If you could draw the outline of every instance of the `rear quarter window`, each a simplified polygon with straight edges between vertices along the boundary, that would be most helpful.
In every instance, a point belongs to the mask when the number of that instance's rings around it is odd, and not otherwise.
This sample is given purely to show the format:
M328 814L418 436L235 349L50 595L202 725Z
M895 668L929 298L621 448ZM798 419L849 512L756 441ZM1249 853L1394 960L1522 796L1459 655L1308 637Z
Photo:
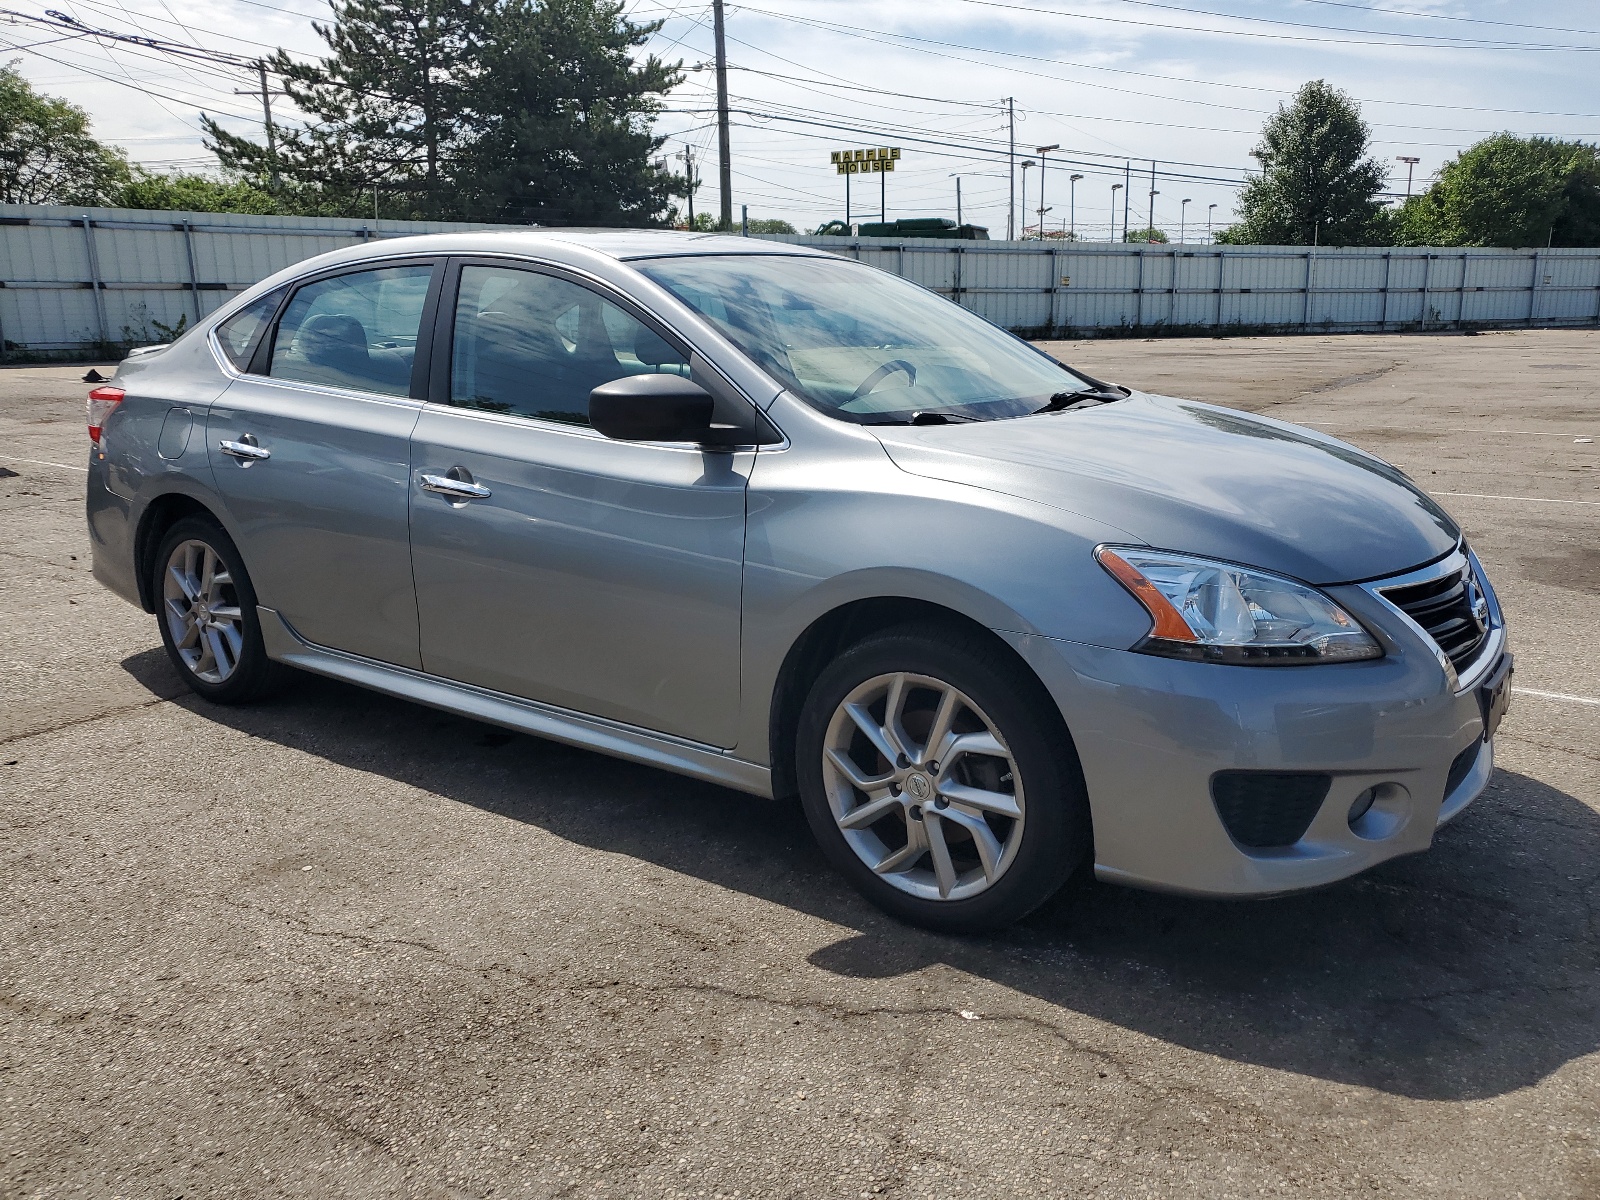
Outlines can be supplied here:
M276 311L287 289L280 288L257 299L216 327L215 334L224 354L239 371L246 370L253 350L261 334Z

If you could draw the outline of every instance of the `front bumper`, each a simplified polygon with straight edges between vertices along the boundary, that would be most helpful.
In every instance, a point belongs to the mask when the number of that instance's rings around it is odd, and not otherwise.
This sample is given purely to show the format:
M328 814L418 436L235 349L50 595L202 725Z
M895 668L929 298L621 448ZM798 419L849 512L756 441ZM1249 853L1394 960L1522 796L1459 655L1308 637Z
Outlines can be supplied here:
M1359 612L1373 598L1335 596L1380 635L1387 656L1370 662L1263 668L1184 662L1033 635L1001 634L1031 664L1062 710L1082 764L1093 819L1096 875L1109 881L1194 895L1261 896L1320 886L1430 846L1435 829L1462 812L1485 788L1494 764L1476 691L1443 669L1431 641L1374 608ZM1303 837L1286 847L1248 848L1231 838L1212 799L1212 777L1222 770L1325 772L1333 781ZM1351 804L1370 788L1380 789L1376 816L1350 825ZM1504 654L1503 629L1497 629L1491 654Z

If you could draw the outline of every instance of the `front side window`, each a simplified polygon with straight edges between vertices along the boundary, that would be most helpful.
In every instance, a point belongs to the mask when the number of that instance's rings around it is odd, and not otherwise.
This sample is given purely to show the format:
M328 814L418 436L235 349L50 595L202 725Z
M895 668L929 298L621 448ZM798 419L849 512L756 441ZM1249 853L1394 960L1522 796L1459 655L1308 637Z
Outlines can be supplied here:
M701 314L744 352L797 395L828 414L858 423L907 423L922 413L955 420L1012 417L1034 412L1054 396L1096 386L1015 337L940 296L884 272L842 259L776 255L714 255L647 260L634 265Z
M271 377L395 396L408 395L422 312L433 267L429 265L407 265L349 273L309 283L294 293L277 328L269 373Z
M690 374L686 356L635 317L590 290L560 278L524 269L469 265L462 268L454 321L450 400L451 405L587 426L589 395L594 388L624 376L653 373Z
M215 333L223 352L238 370L245 371L259 334L276 311L285 290L280 288L257 299L217 326Z

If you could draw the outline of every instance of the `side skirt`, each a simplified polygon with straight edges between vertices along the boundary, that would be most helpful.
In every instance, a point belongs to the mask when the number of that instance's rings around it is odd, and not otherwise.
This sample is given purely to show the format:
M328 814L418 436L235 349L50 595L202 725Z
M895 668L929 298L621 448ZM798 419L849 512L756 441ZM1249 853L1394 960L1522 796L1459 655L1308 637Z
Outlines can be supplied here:
M771 772L766 766L743 761L719 749L456 682L314 645L301 638L275 609L257 607L268 657L307 671L352 683L375 691L522 732L652 766L766 798L772 797Z

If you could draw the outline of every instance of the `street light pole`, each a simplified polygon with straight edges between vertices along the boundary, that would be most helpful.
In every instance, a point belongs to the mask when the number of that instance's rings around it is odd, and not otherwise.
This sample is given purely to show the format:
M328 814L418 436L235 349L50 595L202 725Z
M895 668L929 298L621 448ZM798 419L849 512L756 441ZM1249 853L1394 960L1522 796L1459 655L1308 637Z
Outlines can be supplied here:
M1083 178L1083 174L1071 174L1069 178L1069 212L1070 240L1075 241L1075 188L1076 182Z
M1123 190L1124 184L1114 182L1111 186L1111 219L1109 241L1116 241L1117 192Z
M1407 164L1407 186L1406 195L1408 200L1411 196L1412 192L1413 174L1414 167L1420 162L1420 158L1412 156L1397 156L1397 161Z
M1207 244L1214 244L1212 233L1212 222L1214 209L1218 206L1216 203L1208 204L1207 215Z
M1189 198L1185 198L1181 200L1180 211L1180 244L1186 244L1186 206L1193 201Z
M1035 147L1040 157L1040 190L1039 203L1041 212L1040 217L1039 236L1042 241L1044 236L1043 215L1045 208L1045 169L1047 161L1047 154L1060 148L1059 144Z

